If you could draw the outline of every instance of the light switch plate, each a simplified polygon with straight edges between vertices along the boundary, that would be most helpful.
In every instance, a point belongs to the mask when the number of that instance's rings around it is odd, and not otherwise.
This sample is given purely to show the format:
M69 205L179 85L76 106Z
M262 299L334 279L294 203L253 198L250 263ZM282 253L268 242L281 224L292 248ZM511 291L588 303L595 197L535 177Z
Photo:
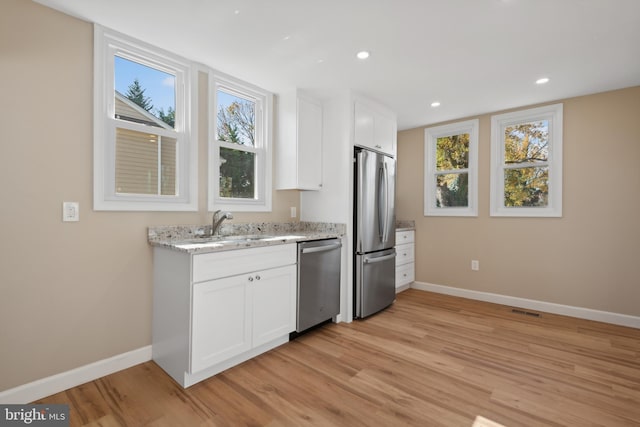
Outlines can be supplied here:
M62 218L63 222L75 222L79 221L79 202L63 202L62 213Z

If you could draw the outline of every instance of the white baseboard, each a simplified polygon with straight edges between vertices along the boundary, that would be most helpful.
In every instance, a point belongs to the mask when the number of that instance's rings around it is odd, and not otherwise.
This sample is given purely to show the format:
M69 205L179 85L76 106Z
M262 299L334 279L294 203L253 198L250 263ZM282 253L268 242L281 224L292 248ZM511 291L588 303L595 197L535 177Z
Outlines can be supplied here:
M0 392L0 404L26 404L51 395L88 382L110 374L151 360L152 356L152 349L150 345L145 347L105 359L29 383L4 391Z
M590 309L516 297L452 287L422 282L415 282L410 286L414 289L433 292L482 301L551 313L624 326L640 329L640 317Z
M152 346L147 346L142 348L108 358L65 372L48 377L7 390L0 392L0 404L26 404L113 373L152 360ZM640 317L534 300L491 293L464 289L422 282L413 282L410 288L426 291L528 309L625 326L640 329Z
M410 283L396 287L395 291L396 293L396 294L400 293L406 290L411 288L411 283Z

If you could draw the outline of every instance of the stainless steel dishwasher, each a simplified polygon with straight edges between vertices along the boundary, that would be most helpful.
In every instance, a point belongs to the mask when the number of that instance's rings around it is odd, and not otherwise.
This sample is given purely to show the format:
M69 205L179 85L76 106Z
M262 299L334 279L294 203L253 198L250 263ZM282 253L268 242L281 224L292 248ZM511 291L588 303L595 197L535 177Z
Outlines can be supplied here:
M298 278L296 332L301 332L332 318L340 313L341 242L338 238L328 239L302 242L298 243Z

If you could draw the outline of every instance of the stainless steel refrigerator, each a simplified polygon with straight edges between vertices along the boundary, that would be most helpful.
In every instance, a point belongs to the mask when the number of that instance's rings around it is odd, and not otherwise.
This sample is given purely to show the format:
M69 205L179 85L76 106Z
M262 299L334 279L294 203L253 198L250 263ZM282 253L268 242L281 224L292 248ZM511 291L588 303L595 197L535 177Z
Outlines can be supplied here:
M392 304L395 299L395 178L395 161L392 157L357 147L354 152L355 161L354 180L354 318L363 318L373 314Z

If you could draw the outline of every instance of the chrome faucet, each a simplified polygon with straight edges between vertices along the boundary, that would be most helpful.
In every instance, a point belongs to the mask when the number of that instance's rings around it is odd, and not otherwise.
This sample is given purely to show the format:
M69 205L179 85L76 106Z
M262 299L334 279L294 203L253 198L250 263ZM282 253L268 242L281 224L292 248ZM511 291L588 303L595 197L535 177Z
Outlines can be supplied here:
M210 235L212 236L216 235L221 224L225 219L233 219L233 215L229 212L222 212L218 210L214 212L212 219L212 224L211 231Z

